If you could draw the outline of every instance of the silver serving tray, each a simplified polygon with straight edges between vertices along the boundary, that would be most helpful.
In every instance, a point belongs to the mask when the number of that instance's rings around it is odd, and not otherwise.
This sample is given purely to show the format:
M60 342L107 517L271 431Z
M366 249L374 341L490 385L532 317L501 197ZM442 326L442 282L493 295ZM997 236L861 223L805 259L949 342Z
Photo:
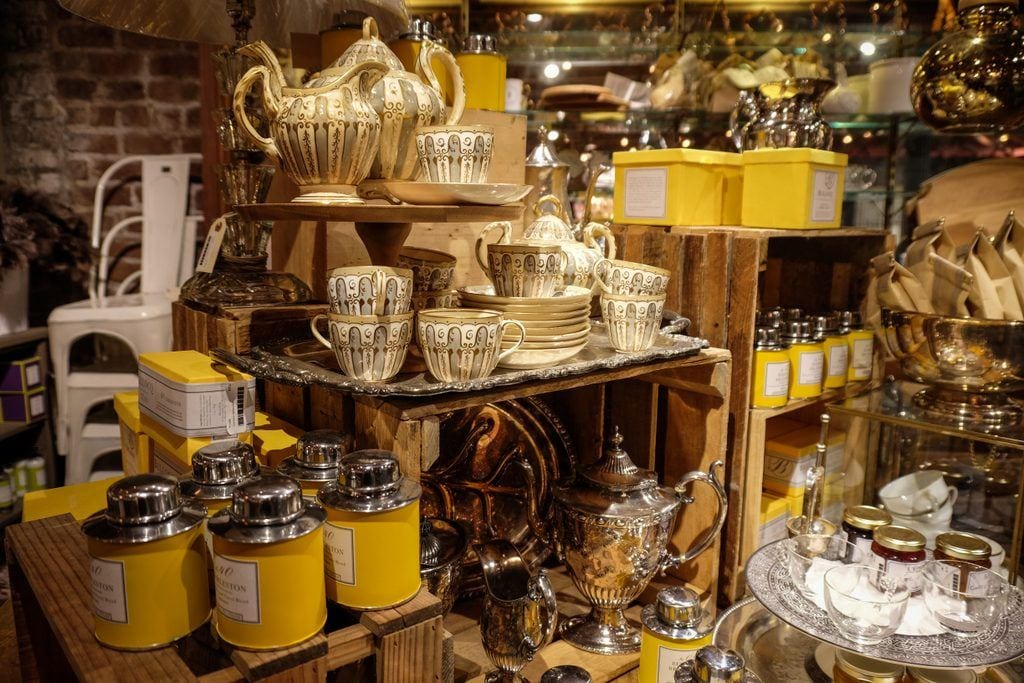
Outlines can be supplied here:
M286 341L254 349L250 355L238 355L219 348L210 352L218 360L262 379L298 386L319 385L346 392L384 396L427 396L448 393L487 390L532 381L554 379L586 374L598 371L691 356L710 346L706 340L679 334L660 333L651 349L637 353L619 353L610 345L604 323L593 321L587 346L573 358L554 366L536 369L515 370L498 368L486 378L461 382L446 383L437 381L425 372L400 375L390 382L376 383L352 379L338 371L331 351L315 341Z
M1013 591L1005 613L996 626L987 633L968 638L962 638L949 634L930 636L910 636L894 635L875 645L860 645L842 636L825 612L802 596L790 579L781 541L763 547L753 553L747 563L746 576L749 590L767 610L791 626L815 638L838 647L878 659L909 665L930 668L975 668L1000 664L1017 658L1024 654L1024 602L1019 591Z

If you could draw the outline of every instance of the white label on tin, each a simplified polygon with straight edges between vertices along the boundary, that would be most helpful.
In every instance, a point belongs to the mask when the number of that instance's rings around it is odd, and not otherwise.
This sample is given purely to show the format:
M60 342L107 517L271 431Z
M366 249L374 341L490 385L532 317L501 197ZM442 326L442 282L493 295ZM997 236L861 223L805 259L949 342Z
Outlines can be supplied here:
M38 364L32 364L25 367L26 384L28 387L32 387L40 383L40 369Z
M254 561L240 561L227 558L214 553L214 574L217 609L222 616L241 623L261 624L260 592L258 563Z
M92 558L90 567L91 579L91 589L94 615L99 618L115 623L128 624L127 602L123 562Z
M764 392L765 397L778 397L787 395L790 371L790 363L787 359L786 361L771 362L765 363Z
M339 583L352 586L356 586L355 565L354 532L352 528L339 526L328 522L324 527L324 563L326 576Z
M658 652L657 683L674 683L676 669L682 664L693 659L695 655L695 650L684 650L674 649L659 645Z
M628 218L665 218L667 210L667 198L668 168L654 168L624 169L624 208L623 215Z
M855 339L852 343L852 353L851 364L854 372L854 376L859 379L866 379L870 377L873 360L873 338L866 338L862 339Z
M839 183L839 175L838 171L814 170L810 218L811 222L834 222L836 218L837 199Z
M828 363L828 377L846 377L848 369L848 360L849 350L846 344L840 344L830 348Z
M803 352L799 353L797 385L820 385L822 381L824 366L824 351L814 351L812 352Z

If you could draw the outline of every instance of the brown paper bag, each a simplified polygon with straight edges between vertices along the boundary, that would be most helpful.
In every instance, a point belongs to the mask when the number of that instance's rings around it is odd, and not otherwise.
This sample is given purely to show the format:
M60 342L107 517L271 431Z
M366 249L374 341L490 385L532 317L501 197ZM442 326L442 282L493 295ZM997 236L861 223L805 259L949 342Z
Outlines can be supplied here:
M934 273L930 256L937 255L951 262L955 258L956 246L953 240L945 228L945 222L943 218L920 226L913 233L913 240L907 248L905 256L905 265L920 281L926 292L930 292L933 288Z
M899 311L915 311L927 313L934 313L929 294L924 289L918 279L908 269L896 262L893 253L889 252L873 259L872 264L880 274L875 280L877 288L877 297L880 305Z
M1024 308L1024 226L1016 217L1014 212L1010 211L1003 224L993 241L996 248L1013 282L1019 300Z
M980 229L971 243L965 259L965 269L974 277L968 300L973 315L980 318L1016 320L1024 318L1013 282L1001 258L995 248Z
M957 264L936 254L929 254L929 259L933 278L930 296L935 313L948 316L969 316L967 301L973 282L973 276Z

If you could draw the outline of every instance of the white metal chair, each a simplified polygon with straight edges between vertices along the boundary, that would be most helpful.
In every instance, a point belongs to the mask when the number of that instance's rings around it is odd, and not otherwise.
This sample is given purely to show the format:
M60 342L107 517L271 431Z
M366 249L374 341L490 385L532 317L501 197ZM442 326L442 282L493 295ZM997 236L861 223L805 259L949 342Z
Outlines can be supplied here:
M116 372L74 372L69 365L73 343L88 335L100 335L124 344L136 357L141 353L170 350L172 342L171 314L172 290L191 276L194 267L195 237L200 216L188 213L191 164L202 161L199 154L129 156L113 164L100 176L95 193L91 241L95 260L89 281L89 299L55 308L48 319L51 356L56 390L57 414L56 427L58 452L67 456L66 484L88 481L95 458L118 447L118 425L87 424L86 416L95 405L111 399L115 393L137 389L137 373ZM141 214L120 220L103 235L102 223L108 186L117 172L129 165L141 165ZM124 279L112 295L107 294L112 249L119 234L132 225L141 225L141 268ZM126 294L137 284L139 293Z

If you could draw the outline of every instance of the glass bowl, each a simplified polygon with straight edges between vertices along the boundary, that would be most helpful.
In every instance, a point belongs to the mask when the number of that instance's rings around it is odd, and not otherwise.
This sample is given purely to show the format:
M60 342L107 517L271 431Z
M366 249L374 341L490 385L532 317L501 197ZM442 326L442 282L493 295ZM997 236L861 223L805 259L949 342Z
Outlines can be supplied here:
M994 571L972 566L965 585L961 581L961 570L967 563L955 560L932 560L925 565L923 576L923 597L927 610L946 632L962 637L969 637L981 634L994 627L1004 612L1010 596L1011 587L1003 577Z
M784 541L790 577L796 587L804 596L812 599L817 597L820 602L824 592L824 573L839 564L858 564L867 562L868 558L864 550L836 535L802 534Z
M869 645L878 643L895 633L901 623L907 608L910 591L905 581L901 578L865 564L849 564L835 567L827 571L824 576L826 613L843 636L859 644Z

